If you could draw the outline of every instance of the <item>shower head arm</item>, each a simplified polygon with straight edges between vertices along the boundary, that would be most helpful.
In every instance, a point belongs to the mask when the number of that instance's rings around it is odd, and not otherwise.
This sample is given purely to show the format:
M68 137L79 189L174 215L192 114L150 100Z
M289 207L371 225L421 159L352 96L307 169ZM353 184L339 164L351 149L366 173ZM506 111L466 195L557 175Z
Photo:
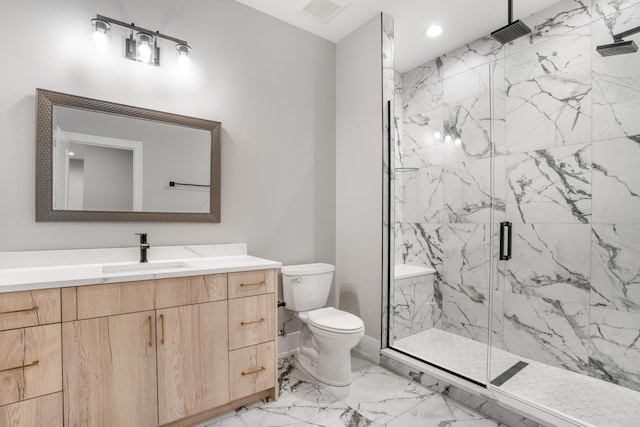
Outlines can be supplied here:
M640 26L636 27L618 34L614 35L613 36L615 42L622 41L623 38L633 35L639 32L640 32Z

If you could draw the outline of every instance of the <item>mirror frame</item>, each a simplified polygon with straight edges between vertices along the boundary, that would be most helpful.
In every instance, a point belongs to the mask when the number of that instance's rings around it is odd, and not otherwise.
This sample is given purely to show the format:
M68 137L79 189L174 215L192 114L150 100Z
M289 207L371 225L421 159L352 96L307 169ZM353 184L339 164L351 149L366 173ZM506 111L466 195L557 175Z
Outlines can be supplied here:
M37 88L36 96L36 222L51 222L55 221L74 222L83 221L88 222L99 221L122 222L220 222L221 166L220 132L222 123L213 121L174 114L61 93ZM152 121L205 130L211 132L210 189L210 209L208 213L108 211L53 210L53 106L62 106Z

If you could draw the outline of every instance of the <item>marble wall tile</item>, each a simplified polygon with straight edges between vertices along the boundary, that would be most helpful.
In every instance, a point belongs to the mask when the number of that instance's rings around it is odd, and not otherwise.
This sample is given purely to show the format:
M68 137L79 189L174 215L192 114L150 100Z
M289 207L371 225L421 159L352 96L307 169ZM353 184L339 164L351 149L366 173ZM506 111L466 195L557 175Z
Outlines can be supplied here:
M453 286L445 283L442 288L443 299L442 320L441 329L448 332L484 343L488 343L489 337L489 291L486 289L463 286Z
M624 9L631 6L638 4L637 0L593 0L593 19L595 20L612 15L618 14Z
M394 290L394 303L392 313L392 333L389 335L392 341L404 338L411 335L416 334L433 327L439 328L441 323L442 307L442 297L437 287L434 287L434 281L413 283L406 286L402 285L403 280L395 281Z
M591 216L591 145L577 145L574 146L510 155L506 159L507 191L506 200L506 216L516 223L589 223Z
M452 103L444 104L443 111L444 136L448 136L453 140L444 143L445 158L450 162L458 162L473 158L485 158L491 156L493 152L492 141L491 92L486 93Z
M495 61L501 58L503 54L502 45L497 41L488 35L446 54L442 58L442 77L447 79L461 73L472 69L491 61Z
M442 73L441 75L442 62L438 57L437 59L417 67L403 74L402 77L403 94L402 99L402 110L405 117L409 117L422 112L430 110L440 105L443 94Z
M445 221L452 223L489 223L492 206L491 177L491 158L477 159L451 164L446 168L444 176L444 187Z
M589 369L591 375L635 390L640 391L640 341L639 337L640 323L640 313L634 313L591 307L590 326Z
M442 106L437 107L437 108L407 117L403 120L402 163L402 167L415 167L419 168L444 164L444 151L442 141L437 138L437 133L443 134L444 130L444 114Z
M490 256L490 224L446 224L444 231L444 280L451 286L469 286L477 288L489 288L491 263Z
M440 165L421 169L414 171L409 171L403 174L403 222L419 222L438 223L443 222L444 215L443 205L444 201L443 169Z
M640 223L640 136L631 138L621 138L593 143L593 223Z
M532 32L530 35L520 38L505 46L505 55L510 55L529 46L540 43L590 23L591 21L592 0L563 0L528 17L524 17L523 21L531 28Z
M528 46L509 55L505 56L504 62L505 72L505 78L512 84L536 78L544 75L553 74L582 63L590 61L592 56L591 35L591 25L585 25L576 29L544 40L532 46Z
M640 313L640 225L611 224L607 225L593 225L592 233L591 264L592 273L591 297L590 302L592 306Z
M503 277L505 291L513 293L553 299L583 304L589 304L590 293L591 229L589 225L577 224L514 224L512 232L512 260L498 262L498 275Z
M640 5L636 5L606 18L595 21L592 26L593 70L592 82L593 90L593 141L623 136L632 137L640 134L640 123L637 119L637 112L640 107L640 57L636 54L632 54L603 57L594 52L597 45L613 43L612 35L635 27L640 26Z
M504 350L548 364L579 372L586 372L588 363L588 334L589 312L587 305L568 303L550 299L514 294L505 292L504 297Z
M443 79L443 101L446 103L452 103L485 93L491 91L491 80L490 71L492 64L490 61L447 78Z
M406 264L422 265L428 267L437 269L436 275L442 275L442 269L444 256L443 251L443 224L411 223L404 223L401 225L403 238L401 251L402 250L401 263Z
M550 74L544 74L533 78L514 82L510 81L510 69L505 70L507 80L506 101L506 122L507 152L514 153L580 143L591 141L591 63L587 61L572 67Z

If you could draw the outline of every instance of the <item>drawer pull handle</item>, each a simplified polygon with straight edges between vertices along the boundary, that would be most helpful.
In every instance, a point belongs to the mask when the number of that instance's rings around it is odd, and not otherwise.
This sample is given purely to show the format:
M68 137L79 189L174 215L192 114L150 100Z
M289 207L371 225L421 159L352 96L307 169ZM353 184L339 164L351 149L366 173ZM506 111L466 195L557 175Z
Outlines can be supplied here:
M245 372L241 372L241 375L244 376L245 376L258 373L267 369L263 366L258 369L251 371Z
M29 367L35 366L39 364L39 360L36 360L32 362L32 363L20 366L4 369L0 370L0 373Z
M257 320L250 321L244 322L246 321L242 321L239 323L243 326L251 324L258 323L266 321L266 319L265 318L261 318Z
M0 312L0 315L8 314L23 313L29 312L36 311L38 310L38 306L34 306L34 307L27 309L16 310L10 311Z
M160 315L161 323L161 328L162 332L161 341L162 344L165 344L165 330L164 315L162 314Z
M263 281L259 281L261 282L249 283L241 283L240 286L242 287L259 286L263 285L266 283Z
M150 316L148 316L149 324L149 346L152 347L153 345L153 328L152 317Z

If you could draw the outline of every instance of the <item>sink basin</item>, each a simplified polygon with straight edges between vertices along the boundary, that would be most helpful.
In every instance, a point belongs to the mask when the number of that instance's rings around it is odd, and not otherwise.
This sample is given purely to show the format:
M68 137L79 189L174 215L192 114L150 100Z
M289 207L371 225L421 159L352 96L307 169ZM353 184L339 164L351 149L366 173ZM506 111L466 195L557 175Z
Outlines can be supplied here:
M166 261L164 262L159 262L137 263L114 265L107 265L102 267L102 272L106 274L109 273L141 272L158 270L175 269L189 268L193 266L181 261Z

